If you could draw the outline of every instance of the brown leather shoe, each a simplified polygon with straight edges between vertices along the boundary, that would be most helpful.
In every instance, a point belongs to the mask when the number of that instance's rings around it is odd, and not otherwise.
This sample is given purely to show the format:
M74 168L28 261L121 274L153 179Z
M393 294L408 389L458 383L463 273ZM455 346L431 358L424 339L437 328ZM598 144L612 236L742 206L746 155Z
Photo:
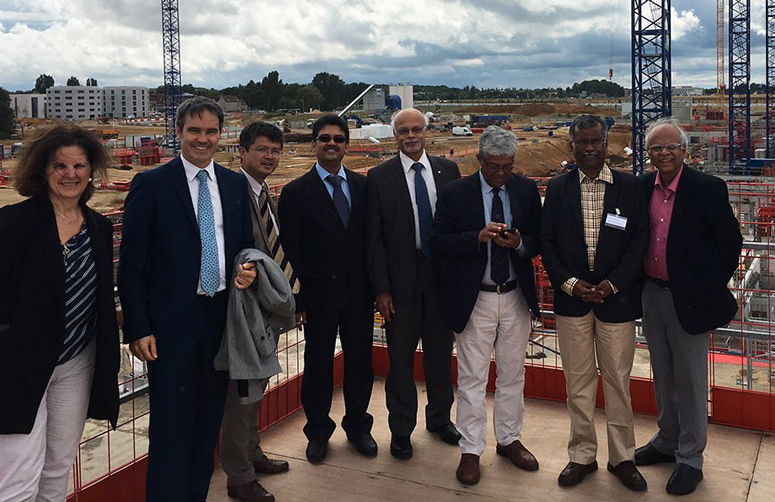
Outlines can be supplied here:
M516 467L527 471L533 471L538 470L539 464L535 456L526 449L518 439L507 446L497 445L496 450L497 454L509 458Z
M456 472L457 479L463 484L469 486L477 484L480 480L479 459L479 455L469 454L462 454L460 462Z
M634 491L643 491L647 490L647 483L645 479L638 470L633 461L625 461L620 463L615 467L609 462L607 466L608 471L615 475L622 483L627 488Z
M253 463L254 469L256 473L265 474L273 474L285 472L289 470L289 463L284 460L269 459L265 454L258 460Z
M592 463L586 464L581 464L573 462L569 462L559 475L558 482L561 486L568 487L577 485L589 474L597 470L599 465L594 460Z
M263 488L258 481L253 481L242 485L230 486L227 485L227 493L229 497L234 498L242 502L274 502L275 500L274 496Z

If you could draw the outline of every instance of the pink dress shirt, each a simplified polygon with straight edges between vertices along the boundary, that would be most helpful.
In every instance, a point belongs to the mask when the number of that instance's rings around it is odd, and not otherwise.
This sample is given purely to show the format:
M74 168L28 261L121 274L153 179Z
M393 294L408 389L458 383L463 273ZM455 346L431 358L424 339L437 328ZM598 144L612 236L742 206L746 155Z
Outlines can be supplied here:
M661 174L657 173L649 209L650 231L650 240L647 254L644 260L644 272L648 276L666 281L669 279L666 256L667 241L675 199L675 193L683 170L683 166L667 188L662 185Z

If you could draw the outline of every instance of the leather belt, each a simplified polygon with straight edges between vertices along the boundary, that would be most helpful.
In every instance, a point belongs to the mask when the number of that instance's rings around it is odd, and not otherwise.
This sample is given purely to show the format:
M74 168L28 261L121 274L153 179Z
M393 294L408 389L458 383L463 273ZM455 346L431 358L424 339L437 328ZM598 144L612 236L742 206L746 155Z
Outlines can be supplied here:
M647 275L646 277L650 280L661 289L670 289L670 281L666 281L661 279L655 278Z
M517 280L513 280L502 285L480 284L480 291L489 292L493 292L499 294L505 294L517 288L518 282Z

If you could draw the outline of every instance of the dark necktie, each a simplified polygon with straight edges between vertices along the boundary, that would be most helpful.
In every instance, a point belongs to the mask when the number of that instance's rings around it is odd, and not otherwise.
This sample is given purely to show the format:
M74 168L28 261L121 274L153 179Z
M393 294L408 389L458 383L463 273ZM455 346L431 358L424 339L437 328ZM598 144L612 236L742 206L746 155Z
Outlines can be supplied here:
M326 181L333 186L333 201L340 218L345 228L348 227L350 211L349 203L342 189L341 185L343 178L338 175L331 174L326 177Z
M433 219L432 211L426 183L422 174L423 164L416 162L412 167L415 171L415 175L414 179L415 185L415 198L418 214L420 239L422 252L429 258L431 257L430 242L431 230Z
M509 264L508 249L491 241L491 279L498 285L502 285L506 283L509 277ZM505 223L503 207L502 201L499 194L500 188L497 187L492 189L493 197L491 216L492 222Z
M272 257L283 271L290 284L294 294L298 293L300 289L300 285L297 277L286 255L285 255L272 218L270 206L268 198L268 187L265 183L259 197L259 211L264 227L267 239L267 243Z

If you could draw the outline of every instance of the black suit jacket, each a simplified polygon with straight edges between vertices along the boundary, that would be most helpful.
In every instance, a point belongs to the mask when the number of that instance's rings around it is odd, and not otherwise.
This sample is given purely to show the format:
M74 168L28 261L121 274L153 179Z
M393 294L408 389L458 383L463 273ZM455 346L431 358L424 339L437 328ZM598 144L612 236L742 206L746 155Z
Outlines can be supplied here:
M550 180L545 197L541 232L542 254L543 263L555 291L554 308L556 314L573 317L582 317L592 309L599 320L606 322L623 322L635 320L641 316L642 263L648 246L648 223L644 197L636 177L612 170L613 184L607 184L593 271L589 271L581 207L581 199L578 167L567 172ZM576 277L595 285L607 278L620 292L612 294L601 304L588 303L567 294L561 289L562 284L571 277ZM628 220L624 231L605 225L606 214L616 214L617 210Z
M373 300L368 286L366 228L367 206L366 177L346 169L347 180L352 198L349 225L345 228L324 183L313 167L309 172L284 186L277 205L282 230L280 236L282 245L300 281L301 290L297 297L297 312L311 309L320 310L338 310L350 303L361 302L372 304Z
M180 343L191 339L187 335L193 327L187 312L194 308L201 267L201 245L200 234L182 161L177 157L167 164L135 176L125 202L118 280L124 319L123 331L125 344L154 333L156 338L169 337ZM234 258L241 249L255 247L250 212L248 185L243 175L215 164L215 171L222 206L224 227L226 286L230 287Z
M416 250L414 210L400 157L395 157L369 170L367 176L369 215L369 271L372 289L375 294L390 293L394 301L401 302L410 301L415 283L417 254ZM458 166L452 161L443 158L428 155L438 195L444 185L460 177Z
M27 434L32 430L38 408L61 351L65 336L65 268L53 208L48 197L32 197L17 204L0 209L0 348L0 434L19 433ZM119 344L113 286L113 224L109 220L83 205L83 211L97 270L97 296L95 310L97 321L95 330L96 358L88 412L89 418L108 419L115 428L118 412L118 396L117 375L119 367Z
M479 242L478 235L486 224L479 172L445 185L439 193L433 227L434 233L431 239L432 252L441 259L440 268L442 280L441 303L442 317L455 332L463 332L476 302L488 259L487 244ZM523 295L530 309L537 318L540 314L536 295L534 270L531 258L539 253L539 236L541 213L540 197L535 182L523 176L513 174L505 184L509 195L513 226L519 230L526 249L525 256L521 256L514 250L510 250L510 257Z
M726 285L739 264L742 240L738 222L729 203L727 186L721 179L702 173L684 165L676 191L667 244L667 263L673 301L679 321L684 330L692 334L701 334L729 323L737 311L737 302ZM651 201L656 175L654 171L643 177L642 181L647 200Z

